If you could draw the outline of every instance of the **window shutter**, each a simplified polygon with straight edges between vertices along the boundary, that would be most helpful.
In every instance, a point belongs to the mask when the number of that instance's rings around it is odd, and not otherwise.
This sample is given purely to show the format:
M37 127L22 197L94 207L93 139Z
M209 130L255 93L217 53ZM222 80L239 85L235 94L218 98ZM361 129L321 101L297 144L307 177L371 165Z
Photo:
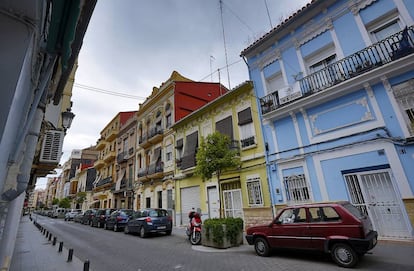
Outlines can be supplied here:
M246 109L239 112L238 113L238 124L239 126L247 124L252 122L252 117L250 108L251 107L247 108Z
M54 163L59 163L61 157L64 134L63 131L51 130L48 131L46 131L42 146L39 162Z

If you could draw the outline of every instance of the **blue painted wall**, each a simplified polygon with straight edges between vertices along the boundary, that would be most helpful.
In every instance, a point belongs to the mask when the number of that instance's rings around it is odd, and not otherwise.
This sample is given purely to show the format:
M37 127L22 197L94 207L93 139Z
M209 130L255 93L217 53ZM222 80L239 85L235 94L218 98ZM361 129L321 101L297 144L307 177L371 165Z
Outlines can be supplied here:
M341 47L344 55L344 57L348 56L356 52L365 48L366 47L361 34L359 31L349 31L349 29L358 29L357 25L355 21L353 13L347 13L333 22L334 28Z
M412 19L413 17L414 19L414 1L410 0L403 0L403 2L405 5Z
M396 7L393 1L389 0L379 0L368 6L364 9L360 11L360 15L362 20L364 24L366 24L393 9L396 8Z
M326 187L328 192L329 199L334 200L350 200L348 196L347 191L346 185L341 171L346 170L354 170L366 167L376 166L385 164L389 164L388 163L386 155L379 155L377 151L372 151L374 152L369 152L360 154L347 156L339 158L322 161L321 164L325 180Z

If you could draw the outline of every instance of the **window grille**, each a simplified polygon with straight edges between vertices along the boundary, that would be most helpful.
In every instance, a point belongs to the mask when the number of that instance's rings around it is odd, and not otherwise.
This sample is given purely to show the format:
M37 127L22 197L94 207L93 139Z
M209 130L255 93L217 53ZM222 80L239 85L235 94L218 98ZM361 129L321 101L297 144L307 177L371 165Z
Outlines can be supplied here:
M306 181L305 176L304 174L300 174L298 175L285 176L284 178L284 182L286 193L287 201L297 203L310 201L310 197L309 188Z

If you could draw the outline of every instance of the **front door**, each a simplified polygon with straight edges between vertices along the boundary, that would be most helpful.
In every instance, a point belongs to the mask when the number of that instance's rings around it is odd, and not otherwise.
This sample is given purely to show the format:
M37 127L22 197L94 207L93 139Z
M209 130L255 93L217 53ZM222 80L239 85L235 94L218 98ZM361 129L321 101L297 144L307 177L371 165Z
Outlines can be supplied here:
M397 195L392 183L390 172L389 170L376 170L378 171L363 172L355 174L351 174L345 175L345 178L352 204L356 206L363 212L369 215L374 227L374 229L378 231L379 236L387 238L410 238L407 220L404 216L404 208L401 200Z
M209 218L219 218L219 209L217 187L215 186L211 186L207 188L208 194L208 208Z

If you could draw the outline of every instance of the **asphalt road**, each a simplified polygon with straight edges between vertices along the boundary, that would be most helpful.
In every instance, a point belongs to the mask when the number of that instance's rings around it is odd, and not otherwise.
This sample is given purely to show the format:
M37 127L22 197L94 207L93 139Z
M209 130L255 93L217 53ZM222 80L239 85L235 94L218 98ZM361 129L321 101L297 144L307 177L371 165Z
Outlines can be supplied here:
M317 271L332 270L345 270L335 265L330 256L317 253L282 251L275 251L271 257L257 257L252 246L244 245L236 249L220 250L210 249L200 246L191 246L185 235L184 229L174 228L171 236L158 235L143 239L137 236L125 234L121 232L114 232L62 220L38 216L37 221L45 227L64 244L65 248L73 248L75 256L84 261L88 258L92 270L108 271L119 270L125 271L170 270L186 271L233 270L241 271L260 270L313 270ZM374 250L363 258L357 266L357 270L414 270L414 242L389 242L381 241Z

